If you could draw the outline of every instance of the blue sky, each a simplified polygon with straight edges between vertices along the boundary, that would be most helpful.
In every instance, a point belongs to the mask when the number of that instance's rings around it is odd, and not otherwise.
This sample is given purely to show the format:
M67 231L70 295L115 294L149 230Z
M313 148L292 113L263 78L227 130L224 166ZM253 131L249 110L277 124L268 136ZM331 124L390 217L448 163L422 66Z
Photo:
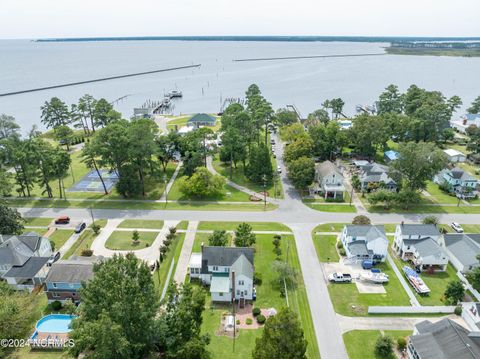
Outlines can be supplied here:
M480 13L480 0L287 0L106 0L0 0L0 38L88 37L96 36L189 35L343 35L388 36L480 36L480 25L477 18Z

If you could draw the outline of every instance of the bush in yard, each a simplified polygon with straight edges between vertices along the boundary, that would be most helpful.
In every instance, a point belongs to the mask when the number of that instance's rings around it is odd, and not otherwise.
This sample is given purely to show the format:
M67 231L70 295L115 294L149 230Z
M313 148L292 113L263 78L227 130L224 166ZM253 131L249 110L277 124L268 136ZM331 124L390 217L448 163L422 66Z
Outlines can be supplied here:
M179 179L179 183L180 191L185 197L190 198L204 198L213 197L221 195L223 188L225 184L225 179L220 176L211 174L205 167L200 167L196 169L194 174L190 177L185 176Z
M393 341L391 337L387 336L380 336L377 340L375 346L375 352L379 357L384 358L389 358L393 353Z
M337 244L337 248L340 250L344 248L343 243L340 241L338 241Z
M340 248L342 249L339 249L339 252L341 256L346 256L346 252L344 248Z
M456 306L454 310L454 314L458 316L461 316L462 312L462 306L458 305L460 306Z
M174 239L175 238L175 234L171 233L167 233L165 237L170 240Z
M93 254L93 250L86 248L81 251L81 256L87 257L91 257Z
M169 233L171 234L175 234L177 232L177 228L172 226L173 227L169 227Z
M255 272L254 275L253 280L253 284L256 285L261 285L262 283L262 277L261 273L257 272Z
M397 346L400 351L406 348L407 344L407 341L405 337L399 337L397 340Z
M357 215L359 216L355 216L352 221L352 224L357 225L370 225L371 223L371 221L367 216L363 215Z
M439 218L433 215L427 215L422 221L423 224L430 224L437 225L439 222Z
M239 319L237 319L236 322L237 325L241 325L239 324L241 323Z
M264 324L266 320L265 316L261 314L260 314L256 317L257 323L262 324Z
M447 301L452 304L455 305L460 301L462 300L465 294L465 290L461 281L457 279L458 280L453 280L449 282L445 291L444 295Z
M140 241L140 236L138 231L136 230L134 230L132 236L133 245L134 244L138 244Z
M59 311L62 307L62 305L60 301L55 301L51 303L51 308L55 311Z
M50 239L50 243L52 251L55 251L55 242L51 240Z
M92 226L91 227L95 235L98 235L100 231L101 227L100 226L96 224L92 224Z
M255 317L261 314L261 309L257 307L255 307L254 309L253 307L252 313L254 317Z
M249 325L251 325L253 322L252 318L247 318L246 320L246 324Z

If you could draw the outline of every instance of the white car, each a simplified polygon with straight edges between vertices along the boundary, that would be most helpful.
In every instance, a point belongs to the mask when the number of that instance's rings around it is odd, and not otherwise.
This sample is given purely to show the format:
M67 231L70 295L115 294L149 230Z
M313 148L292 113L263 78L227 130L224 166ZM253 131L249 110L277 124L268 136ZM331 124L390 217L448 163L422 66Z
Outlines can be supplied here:
M451 225L452 228L458 233L463 233L464 231L460 224L456 222L452 222Z
M280 173L282 172L282 170L280 166L277 166L277 172Z

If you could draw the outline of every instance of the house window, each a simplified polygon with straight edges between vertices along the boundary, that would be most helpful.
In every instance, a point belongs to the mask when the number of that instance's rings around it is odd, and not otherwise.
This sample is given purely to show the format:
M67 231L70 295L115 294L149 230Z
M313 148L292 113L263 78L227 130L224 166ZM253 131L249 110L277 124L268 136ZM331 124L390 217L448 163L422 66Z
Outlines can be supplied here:
M222 297L223 297L223 293L219 293L219 296Z
M245 295L248 295L248 291L246 289L244 292Z
M225 269L224 267L224 272L228 272L227 273L229 272L229 268L227 266Z
M55 288L57 288L57 284L56 283L52 283L52 286Z
M237 289L236 293L237 292L236 294L239 295L240 294L240 290Z
M244 285L244 281L243 280L239 280L238 283L238 285Z
M213 271L218 271L218 266L213 266Z

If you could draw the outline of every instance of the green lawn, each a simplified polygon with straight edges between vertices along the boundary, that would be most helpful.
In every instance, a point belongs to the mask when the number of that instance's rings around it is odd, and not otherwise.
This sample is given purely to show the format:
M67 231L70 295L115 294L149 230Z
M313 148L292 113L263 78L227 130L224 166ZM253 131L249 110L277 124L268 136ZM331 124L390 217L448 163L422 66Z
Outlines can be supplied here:
M107 219L95 219L95 224L99 226L100 228L104 228L106 225L108 221ZM91 228L92 225L88 226Z
M50 235L49 240L54 242L55 244L55 250L58 251L61 247L68 239L74 233L73 230L61 229L57 229L55 232Z
M255 246L255 270L262 275L262 284L257 287L257 300L255 305L264 308L272 307L279 309L286 306L286 300L280 296L279 286L276 274L271 268L275 258L272 241L274 235L258 234ZM227 308L211 310L207 304L207 308L204 312L204 322L202 326L202 332L211 334L211 342L208 348L212 354L212 358L251 358L251 353L255 344L254 339L261 335L261 330L242 330L236 341L236 351L233 353L232 339L217 336L213 333L219 328L221 315ZM288 288L288 295L290 307L300 315L306 339L308 341L307 354L311 359L320 357L315 335L307 297L301 273L294 239L292 235L282 235L282 260L286 259L287 249L290 265L299 272L297 288ZM194 247L204 239L204 234L200 233L196 236Z
M255 192L263 192L264 190L263 184L254 183L247 178L244 173L243 165L240 163L237 164L237 168L232 168L232 176L230 176L230 164L225 164L219 160L218 156L215 156L213 160L213 165L216 171L224 177L229 179L239 185L247 188ZM283 192L281 184L281 181L277 181L277 186L273 183L268 184L265 188L271 198L275 197L275 187L277 190L277 194L276 198L283 198ZM272 166L276 171L276 161L272 162Z
M440 190L439 186L433 182L432 181L428 181L426 191L432 196L430 197L426 197L427 200L430 199L434 202L442 204L457 204L458 200L455 196L451 196L448 194Z
M201 247L202 241L206 246L210 245L208 240L211 234L207 233L200 233L196 232L195 238L192 249L192 252L201 252ZM232 245L232 237L229 233L227 236L229 241L229 245Z
M465 233L480 233L480 225L462 224L463 230L464 228Z
M313 235L314 245L320 262L338 262L340 258L336 250L337 236L335 235Z
M155 272L154 277L154 284L160 296L165 285L172 261L175 260L175 261L170 280L173 280L173 278L178 261L178 259L182 249L185 237L185 233L177 233L175 240L170 244L169 250L166 257L160 265L160 269Z
M344 342L348 353L349 359L393 359L397 357L393 355L389 358L380 357L375 354L375 344L377 339L382 335L390 336L393 340L395 345L399 337L407 337L411 335L413 331L389 331L369 330L355 330L343 334Z
M275 222L250 222L248 223L254 231L272 231L291 232L291 229L285 225L281 223ZM236 229L238 225L243 222L207 222L203 221L199 223L198 230L226 230L228 231Z
M50 225L53 220L53 218L49 218L29 217L24 217L25 221L24 225L27 226L47 227Z
M186 230L188 226L188 221L181 221L177 224L176 228L179 230Z
M473 176L479 179L480 179L480 166L476 165L472 165L468 163L461 163L457 165L459 166L459 167L468 172Z
M390 281L384 285L386 292L385 294L371 294L359 293L355 284L337 284L333 283L328 285L329 293L336 312L343 315L350 316L364 316L368 314L368 306L410 306L409 298L405 291L401 285L399 280L387 262L375 266L390 276L389 277Z
M131 219L127 219L122 221L118 227L119 228L126 228L139 229L143 228L148 229L162 229L164 225L164 221L162 220L149 220Z
M320 203L308 203L307 201L306 205L311 208L318 211L323 212L338 212L351 213L355 213L356 209L354 205L351 206L347 204L336 204L324 203L326 204Z
M112 250L133 250L142 249L151 245L157 236L159 232L150 232L138 231L140 239L138 244L134 244L132 240L133 231L114 231L107 240L105 244L105 247Z
M178 129L179 129L187 124L188 120L192 116L182 116L169 120L167 123L167 129L170 130L174 130L176 125Z
M320 232L338 232L338 233L342 232L344 226L349 224L351 223L325 223L317 226L313 231L313 233ZM379 225L383 225L386 233L394 233L396 229L396 224L377 224Z
M63 258L66 259L70 258L72 256L80 256L83 249L90 249L91 245L96 237L93 231L89 230L84 230L80 237L64 255Z
M444 213L459 214L480 214L480 206L469 206L461 203L459 207L455 206L444 206L422 205L418 205L412 206L407 210L395 206L389 209L390 210L386 210L381 206L371 206L367 207L367 210L372 213L425 213L440 214Z

